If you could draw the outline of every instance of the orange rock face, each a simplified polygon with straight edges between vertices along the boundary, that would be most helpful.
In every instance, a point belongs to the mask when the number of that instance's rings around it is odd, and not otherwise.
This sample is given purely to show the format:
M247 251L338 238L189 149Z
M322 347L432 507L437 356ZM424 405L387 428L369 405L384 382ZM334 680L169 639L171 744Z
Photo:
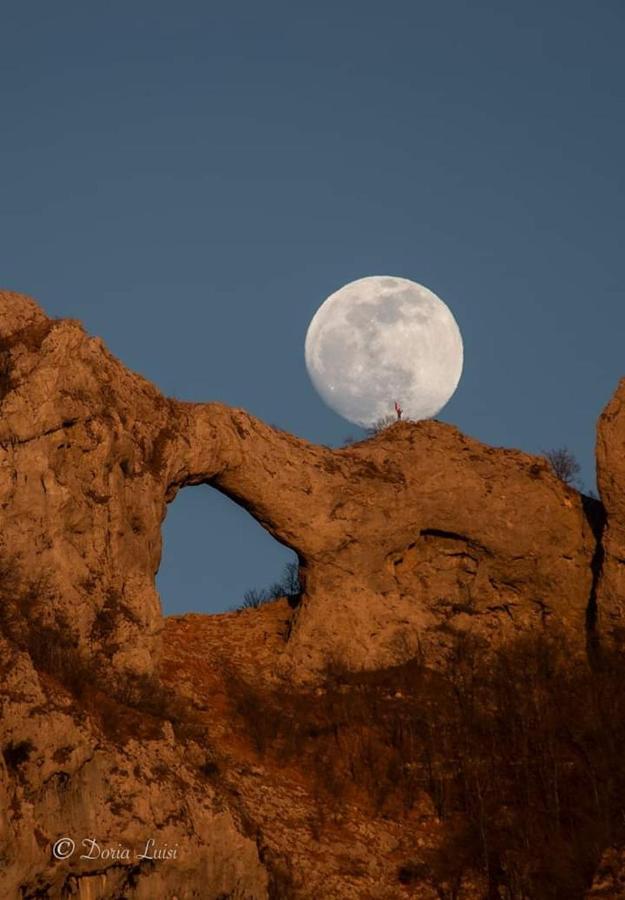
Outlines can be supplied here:
M597 435L597 471L598 485L606 513L606 526L602 541L600 565L601 570L597 594L597 630L604 642L622 647L625 643L625 379L623 379L599 419Z
M439 422L399 423L372 439L337 451L315 445L271 428L243 411L216 404L192 404L164 398L152 384L128 370L74 320L49 320L34 302L17 294L1 294L2 398L0 428L0 483L3 547L28 582L45 582L46 602L30 612L112 660L114 666L148 672L157 653L161 616L154 580L161 554L160 528L168 502L185 485L209 483L247 509L276 538L297 552L306 589L290 630L289 649L295 674L314 670L336 656L355 668L385 666L421 649L436 655L456 631L471 631L497 643L513 632L556 623L583 640L596 540L580 495L554 478L544 460L515 451L488 447Z
M172 691L185 658L185 626L168 626L176 651L162 654L163 620L154 580L161 558L161 527L168 505L182 487L206 483L235 500L299 557L304 594L295 610L284 605L263 661L246 651L264 670L263 678L314 683L328 663L354 670L373 670L401 663L420 653L435 666L459 635L472 634L489 648L521 634L557 628L582 650L598 620L598 635L621 635L625 586L625 382L601 418L598 445L599 482L608 520L602 544L603 506L558 481L543 458L487 446L438 421L400 422L369 440L332 451L266 425L244 411L215 403L188 403L164 397L154 385L126 368L74 320L50 320L35 302L19 294L0 292L0 629L6 676L2 738L6 762L0 801L4 809L0 839L8 864L3 897L22 889L74 890L75 870L50 863L50 843L69 813L76 828L90 829L96 803L101 826L110 841L156 828L172 842L186 830L195 861L186 877L184 866L155 874L144 896L187 896L185 884L205 889L208 870L220 873L209 884L215 896L252 897L280 896L248 822L258 798L252 773L244 816L234 799L226 802L197 775L197 752L167 729L148 740L126 740L123 752L109 732L103 737L86 706L76 708L54 681L60 671L68 675L66 657L115 678L147 679L164 664ZM137 814L112 799L109 784L140 797ZM362 896L334 871L333 896ZM198 632L197 659L216 639L214 626ZM246 619L225 616L222 627L242 635ZM71 785L72 797L50 793L59 774ZM96 718L107 703L101 687L93 687ZM116 896L129 885L118 880L97 896ZM175 819L183 799L192 810L191 820ZM273 858L290 852L285 844L265 851ZM161 757L175 779L157 775ZM371 839L362 825L363 860ZM40 831L39 849L33 847L33 829ZM196 701L201 692L196 678L191 692ZM206 677L219 682L214 668Z

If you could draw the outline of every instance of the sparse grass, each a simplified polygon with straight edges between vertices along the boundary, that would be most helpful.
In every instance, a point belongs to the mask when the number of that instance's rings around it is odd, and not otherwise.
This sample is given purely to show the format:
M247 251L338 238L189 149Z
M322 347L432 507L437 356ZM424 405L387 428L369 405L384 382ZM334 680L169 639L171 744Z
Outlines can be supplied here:
M346 447L358 443L363 443L395 425L399 421L412 421L406 418L398 419L397 414L383 416L368 427L364 428L364 435L357 437L352 434L346 435L341 446Z
M388 415L379 419L372 425L366 429L366 434L369 436L373 436L387 429L399 421L396 415Z

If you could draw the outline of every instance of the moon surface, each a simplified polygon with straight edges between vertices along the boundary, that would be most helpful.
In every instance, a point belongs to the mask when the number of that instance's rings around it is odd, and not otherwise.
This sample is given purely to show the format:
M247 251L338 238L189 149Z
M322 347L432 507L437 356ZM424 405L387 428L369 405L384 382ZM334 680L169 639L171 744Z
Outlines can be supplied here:
M328 297L315 314L308 329L305 344L306 366L314 387L328 406L350 422L366 428L389 416L395 416L394 403L399 402L405 418L416 420L432 417L450 400L460 380L463 364L463 344L459 328L448 306L426 287L407 279L389 276L369 276L349 283Z

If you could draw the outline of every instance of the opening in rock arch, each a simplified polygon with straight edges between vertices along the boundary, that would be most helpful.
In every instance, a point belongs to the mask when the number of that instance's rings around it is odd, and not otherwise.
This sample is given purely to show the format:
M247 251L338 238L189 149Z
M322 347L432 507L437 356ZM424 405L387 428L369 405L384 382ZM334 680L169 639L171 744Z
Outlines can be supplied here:
M183 489L169 506L162 530L163 550L157 581L164 615L175 615L187 612L214 613L223 612L242 605L245 593L250 590L261 590L280 580L287 563L297 563L295 554L277 541L246 511L221 493L205 484Z

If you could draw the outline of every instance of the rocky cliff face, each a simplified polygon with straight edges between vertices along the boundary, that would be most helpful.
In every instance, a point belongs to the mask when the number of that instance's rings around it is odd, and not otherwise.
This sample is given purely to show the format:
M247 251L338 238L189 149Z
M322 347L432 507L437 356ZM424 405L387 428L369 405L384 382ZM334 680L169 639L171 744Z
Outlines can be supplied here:
M0 292L0 567L4 687L2 729L4 755L1 829L4 896L63 896L79 889L84 897L283 897L277 860L295 851L271 844L233 785L217 787L205 774L212 768L199 752L186 715L171 714L159 680L170 656L163 652L163 620L154 581L161 555L161 523L179 489L206 482L247 509L272 535L298 553L304 589L299 607L283 610L279 633L272 632L265 676L270 682L315 684L327 664L371 671L405 662L419 653L436 667L460 635L471 634L491 649L523 633L562 631L582 655L587 645L622 639L625 542L624 381L599 422L598 457L601 502L585 498L556 479L544 458L484 445L439 422L400 422L370 440L338 450L317 446L270 427L243 411L214 403L194 404L163 397L154 386L122 365L76 321L49 319L34 301L19 294ZM66 833L87 835L96 828L103 842L135 842L151 830L170 845L185 842L185 857L165 869L149 862L57 860L49 854L54 839ZM380 875L370 894L354 893L339 879L331 896L384 896L384 878ZM313 896L302 883L293 896ZM197 690L184 701L199 705ZM234 620L224 617L224 634Z
M598 586L597 601L597 628L604 641L622 647L625 643L625 379L623 379L599 419L597 435L597 477L601 498L605 508L607 522L600 549L601 575Z
M583 641L596 541L584 499L553 476L546 461L516 451L490 448L439 422L399 423L373 439L338 451L315 446L266 425L244 412L215 404L191 404L163 398L153 385L126 369L74 321L47 319L32 300L4 293L1 306L2 398L0 429L4 550L28 582L44 585L46 599L27 614L68 633L118 666L147 672L156 660L161 619L154 582L161 551L160 528L167 504L181 487L207 482L243 506L280 541L297 551L305 584L303 603L294 618L289 645L295 669L309 671L335 655L353 666L374 668L415 652L417 645L436 650L451 631L472 630L496 641L515 630L556 622Z

